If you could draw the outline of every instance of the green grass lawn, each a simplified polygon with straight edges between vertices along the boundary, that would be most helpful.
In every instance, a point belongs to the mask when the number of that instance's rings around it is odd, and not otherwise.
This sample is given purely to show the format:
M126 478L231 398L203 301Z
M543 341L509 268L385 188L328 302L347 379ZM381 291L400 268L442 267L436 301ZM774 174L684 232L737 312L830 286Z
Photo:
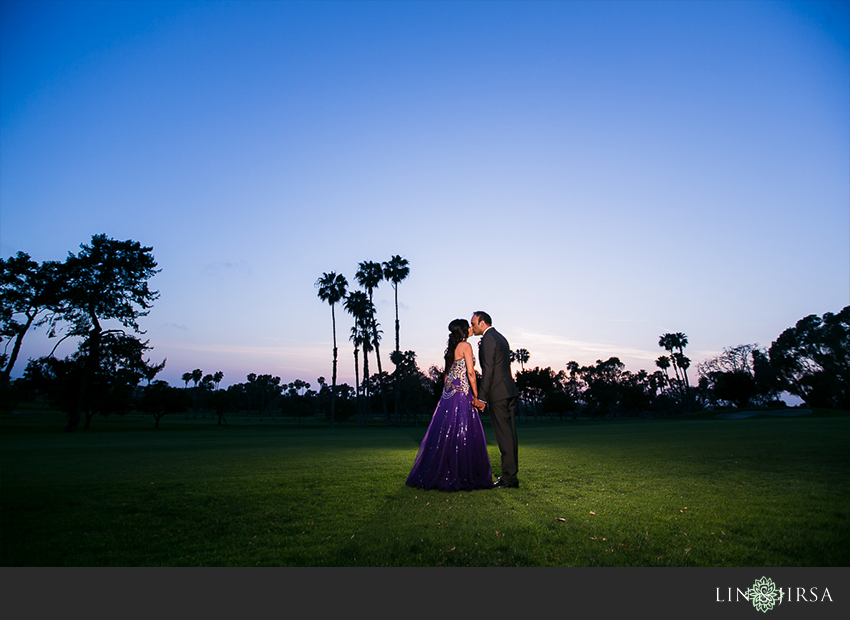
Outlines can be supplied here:
M850 566L850 418L847 413L816 412L799 418L697 419L520 423L520 489L453 493L415 490L404 485L425 428L295 428L291 425L248 423L215 426L211 420L167 419L154 431L151 419L94 419L90 431L63 434L61 416L5 415L0 422L0 561L3 566L807 566ZM486 427L494 473L499 474L499 457L491 429Z

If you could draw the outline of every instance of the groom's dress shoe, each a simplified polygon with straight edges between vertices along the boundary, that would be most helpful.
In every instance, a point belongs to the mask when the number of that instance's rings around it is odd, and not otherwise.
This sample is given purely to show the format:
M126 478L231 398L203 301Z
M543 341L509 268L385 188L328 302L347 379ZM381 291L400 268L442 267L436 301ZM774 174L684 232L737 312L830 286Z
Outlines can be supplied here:
M508 482L500 478L494 483L494 488L518 488L519 484L517 481L513 482Z

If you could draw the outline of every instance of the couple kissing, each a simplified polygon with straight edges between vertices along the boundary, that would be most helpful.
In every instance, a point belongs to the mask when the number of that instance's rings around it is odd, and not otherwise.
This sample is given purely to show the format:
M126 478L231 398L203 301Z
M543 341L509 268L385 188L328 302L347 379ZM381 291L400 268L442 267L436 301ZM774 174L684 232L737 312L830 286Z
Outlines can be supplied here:
M445 356L445 379L442 394L421 444L406 484L417 488L453 491L492 488L518 488L518 450L515 418L517 391L510 369L510 346L505 337L493 328L490 314L476 310L469 323L464 319L455 319L448 325L449 335ZM501 456L501 475L494 484L480 415L487 409ZM475 359L468 338L480 335L478 357L481 368L481 380L479 386L474 367Z

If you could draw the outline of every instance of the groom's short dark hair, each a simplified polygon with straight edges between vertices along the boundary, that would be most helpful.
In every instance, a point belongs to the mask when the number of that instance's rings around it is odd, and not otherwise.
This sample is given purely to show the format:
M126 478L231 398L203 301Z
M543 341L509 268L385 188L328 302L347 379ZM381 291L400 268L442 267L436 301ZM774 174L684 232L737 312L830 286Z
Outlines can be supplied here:
M478 317L479 321L483 322L489 326L492 326L492 320L489 314L485 312L481 311L476 311L473 315Z

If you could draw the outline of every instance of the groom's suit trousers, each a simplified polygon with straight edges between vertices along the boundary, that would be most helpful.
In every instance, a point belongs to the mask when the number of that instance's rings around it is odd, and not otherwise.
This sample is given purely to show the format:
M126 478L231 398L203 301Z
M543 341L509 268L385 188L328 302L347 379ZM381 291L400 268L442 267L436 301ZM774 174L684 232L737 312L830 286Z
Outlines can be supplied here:
M518 461L518 445L515 421L516 397L487 403L491 422L500 451L501 459L501 479L510 484L517 483Z

